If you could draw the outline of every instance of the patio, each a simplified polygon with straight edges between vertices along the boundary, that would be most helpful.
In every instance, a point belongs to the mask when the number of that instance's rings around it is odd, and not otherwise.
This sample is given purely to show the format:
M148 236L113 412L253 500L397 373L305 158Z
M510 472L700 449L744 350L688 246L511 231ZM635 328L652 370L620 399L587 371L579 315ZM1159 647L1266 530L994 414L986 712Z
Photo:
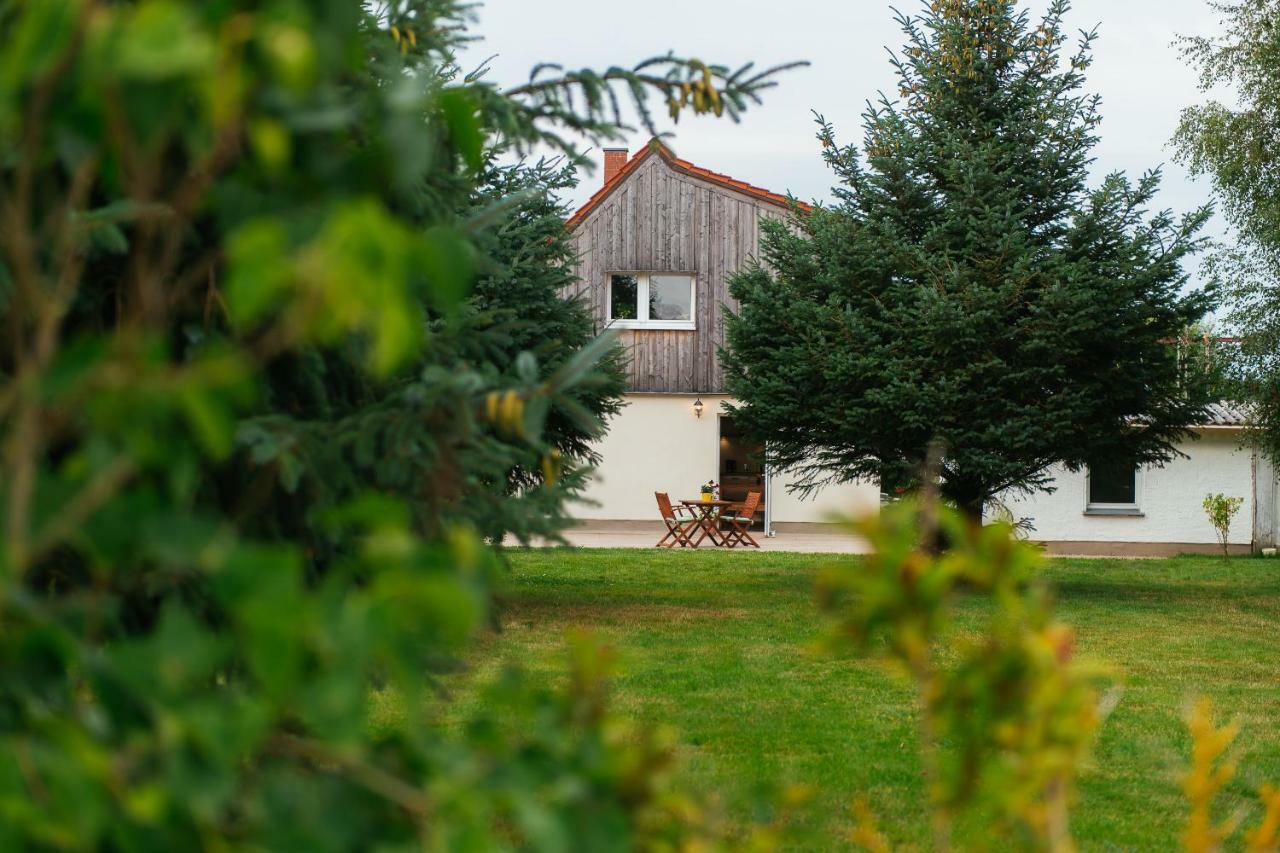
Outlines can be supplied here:
M762 551L814 553L865 553L868 549L860 539L835 525L821 524L777 524L774 537L767 537L758 531L752 532ZM653 549L655 544L667 532L661 521L590 521L583 522L566 532L565 537L572 546L586 548L634 548ZM704 542L698 550L724 550ZM676 547L674 551L688 550Z

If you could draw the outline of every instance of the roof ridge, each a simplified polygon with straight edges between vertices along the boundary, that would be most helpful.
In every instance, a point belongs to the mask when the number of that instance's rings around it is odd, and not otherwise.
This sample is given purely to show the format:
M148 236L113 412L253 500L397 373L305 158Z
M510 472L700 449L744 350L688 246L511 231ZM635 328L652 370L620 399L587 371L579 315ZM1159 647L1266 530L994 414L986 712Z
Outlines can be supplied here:
M566 227L571 229L577 225L646 159L655 152L669 165L693 177L704 179L781 206L789 206L793 204L803 211L811 210L812 206L787 195L783 195L715 171L698 166L690 161L679 158L657 137L651 137L642 150L630 157L617 173L589 198L566 222Z

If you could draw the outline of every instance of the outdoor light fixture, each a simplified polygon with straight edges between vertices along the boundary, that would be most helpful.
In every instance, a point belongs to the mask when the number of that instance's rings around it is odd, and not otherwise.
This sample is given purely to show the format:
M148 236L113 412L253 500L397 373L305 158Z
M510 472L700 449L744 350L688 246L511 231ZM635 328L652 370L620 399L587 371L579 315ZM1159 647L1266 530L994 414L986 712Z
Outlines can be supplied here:
M703 411L704 405L702 401L699 396L695 401L693 405L693 409L695 414L698 418L701 418Z

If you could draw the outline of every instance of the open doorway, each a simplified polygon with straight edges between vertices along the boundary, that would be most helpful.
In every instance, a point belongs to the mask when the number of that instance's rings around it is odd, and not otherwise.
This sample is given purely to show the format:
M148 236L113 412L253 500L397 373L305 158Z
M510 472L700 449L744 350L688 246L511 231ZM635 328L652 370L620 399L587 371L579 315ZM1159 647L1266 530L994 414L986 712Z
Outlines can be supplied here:
M763 494L755 513L752 529L763 530L768 496L764 463L764 445L747 440L737 429L731 416L720 415L719 420L719 455L718 478L721 485L721 499L738 502L745 500L750 491L759 491Z

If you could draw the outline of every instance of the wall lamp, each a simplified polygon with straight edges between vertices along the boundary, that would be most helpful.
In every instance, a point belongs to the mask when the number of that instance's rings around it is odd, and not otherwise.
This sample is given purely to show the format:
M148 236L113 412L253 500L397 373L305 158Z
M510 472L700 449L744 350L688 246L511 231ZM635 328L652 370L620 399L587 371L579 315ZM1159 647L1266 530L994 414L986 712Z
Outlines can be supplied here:
M699 396L693 404L693 410L697 418L701 418L703 413L704 405Z

